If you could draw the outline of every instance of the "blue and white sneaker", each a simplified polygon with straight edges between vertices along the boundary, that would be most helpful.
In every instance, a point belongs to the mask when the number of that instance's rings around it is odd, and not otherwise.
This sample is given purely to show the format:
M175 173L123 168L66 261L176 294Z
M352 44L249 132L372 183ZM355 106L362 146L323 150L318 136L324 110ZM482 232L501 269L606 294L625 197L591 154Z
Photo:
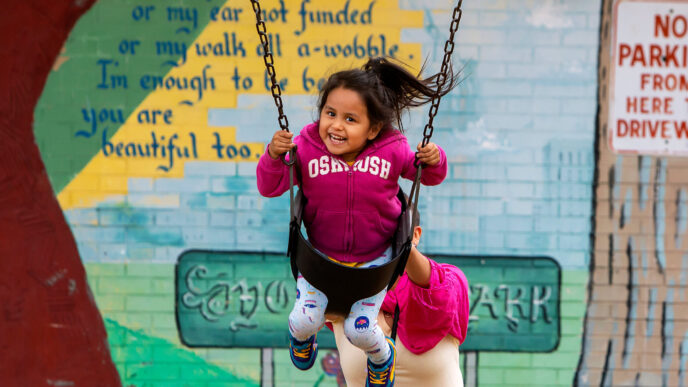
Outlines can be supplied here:
M313 365L317 356L317 347L316 338L317 334L315 334L305 341L301 342L296 339L290 334L290 357L294 365L301 370L309 370Z
M389 359L383 365L377 365L373 363L368 359L367 363L368 371L368 375L366 383L366 387L391 387L394 385L395 369L396 351L394 343L392 339L388 337L385 337L390 347L391 354Z

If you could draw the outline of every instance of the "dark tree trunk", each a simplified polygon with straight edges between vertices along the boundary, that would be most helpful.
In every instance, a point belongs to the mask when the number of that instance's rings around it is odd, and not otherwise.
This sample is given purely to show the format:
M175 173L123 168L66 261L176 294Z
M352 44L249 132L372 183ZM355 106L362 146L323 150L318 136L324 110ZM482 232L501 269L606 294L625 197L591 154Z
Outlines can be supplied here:
M70 31L80 16L93 4L94 0L4 0L0 20L0 156L0 383L4 386L32 386L55 385L84 386L120 386L121 382L111 359L103 322L89 289L76 244L52 189L33 134L33 113L53 64Z

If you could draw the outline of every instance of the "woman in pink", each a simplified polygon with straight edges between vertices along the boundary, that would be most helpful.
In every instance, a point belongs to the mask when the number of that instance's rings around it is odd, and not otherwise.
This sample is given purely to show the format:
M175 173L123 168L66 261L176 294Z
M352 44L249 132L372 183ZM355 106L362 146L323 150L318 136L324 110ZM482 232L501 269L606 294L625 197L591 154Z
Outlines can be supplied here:
M303 218L310 243L332 260L354 267L381 265L392 259L391 242L401 210L401 204L397 197L399 177L414 179L416 154L411 149L404 135L391 125L401 128L401 115L405 109L429 102L436 93L445 94L456 84L452 77L443 89L437 90L437 75L421 80L401 66L382 58L368 60L362 69L342 71L331 75L321 89L318 106L319 120L303 128L297 137L286 131L277 131L257 166L258 192L267 197L279 196L289 188L288 169L278 157L296 146L296 158L300 189L306 199ZM365 350L368 360L368 385L391 387L394 383L395 346L378 328L377 316L385 296L384 290L374 296L355 302L343 323L344 334L355 346ZM293 364L301 370L309 369L315 360L317 349L316 335L325 323L325 311L329 299L300 275L297 280L296 302L289 316L290 354ZM417 160L427 166L422 169L421 184L437 185L446 177L447 165L445 152L432 142L423 147L418 146Z
M394 288L387 293L379 315L380 326L387 336L391 331L395 309L398 305L400 311L397 329L396 350L397 350L395 386L426 386L463 387L463 381L459 363L459 346L466 337L469 313L469 292L467 280L462 271L455 266L438 263L422 255L416 248L422 232L421 227L416 227L414 231L413 248L404 274L398 281ZM365 359L364 353L350 344L343 333L342 320L335 317L332 326L339 352L340 362L348 387L357 387L364 386L366 376L362 369Z

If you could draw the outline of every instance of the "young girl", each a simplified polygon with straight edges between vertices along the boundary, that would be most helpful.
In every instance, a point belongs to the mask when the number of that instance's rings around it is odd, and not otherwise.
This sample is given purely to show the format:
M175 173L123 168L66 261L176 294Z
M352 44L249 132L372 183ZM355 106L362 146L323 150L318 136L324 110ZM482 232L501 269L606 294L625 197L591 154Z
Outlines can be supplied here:
M396 384L400 386L425 386L464 387L459 361L459 346L466 338L469 316L469 285L464 273L458 268L452 265L438 263L424 256L417 248L422 232L421 226L414 229L412 246L405 272L399 279L397 283L387 294L379 315L380 327L386 334L391 331L395 307L399 307L400 313L397 327L398 339L396 343ZM367 357L357 348L351 345L345 338L342 320L335 320L330 328L334 331L341 366L348 387L361 387L365 384L366 376L362 369Z
M299 186L307 200L303 217L309 240L314 247L337 262L356 267L380 265L392 259L391 240L402 208L397 195L399 177L415 178L414 154L401 130L401 114L406 108L428 103L437 90L437 75L420 80L402 67L383 58L368 60L363 68L338 72L330 76L321 89L318 106L319 120L306 126L292 141L292 133L278 130L259 161L257 169L257 182L260 193L267 197L279 196L289 188L288 168L278 157L297 145L296 157L300 175ZM368 385L392 386L394 382L395 346L377 326L377 315L387 291L383 290L378 294L354 303L344 323L344 333L353 345L364 350L368 358ZM313 365L317 354L316 334L324 324L328 298L299 275L297 282L296 302L289 318L291 360L298 369L307 370ZM447 163L444 151L432 142L423 147L418 145L418 161L427 165L422 169L421 183L428 185L437 185L446 177ZM455 85L453 73L438 94L443 96ZM400 130L393 129L392 124L396 124Z

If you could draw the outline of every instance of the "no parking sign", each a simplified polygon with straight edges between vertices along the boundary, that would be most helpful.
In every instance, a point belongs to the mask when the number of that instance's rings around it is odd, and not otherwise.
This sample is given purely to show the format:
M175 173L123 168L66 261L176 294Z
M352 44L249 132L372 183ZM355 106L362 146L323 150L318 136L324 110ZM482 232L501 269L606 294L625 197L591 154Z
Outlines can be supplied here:
M609 145L613 152L657 155L688 156L688 0L647 1L619 0L614 4L611 66L608 132Z

